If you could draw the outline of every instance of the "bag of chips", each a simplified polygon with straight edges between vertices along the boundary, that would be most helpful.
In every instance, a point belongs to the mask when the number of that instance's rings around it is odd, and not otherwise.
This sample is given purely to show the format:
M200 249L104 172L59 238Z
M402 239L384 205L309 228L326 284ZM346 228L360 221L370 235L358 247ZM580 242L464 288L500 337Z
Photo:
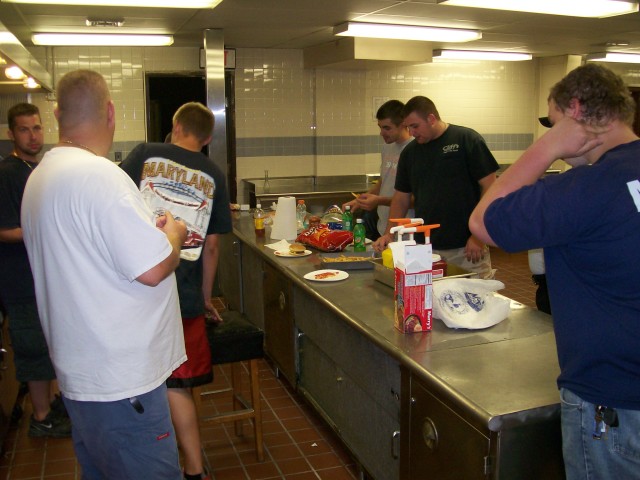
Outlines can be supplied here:
M297 237L296 241L303 244L325 252L329 252L342 251L345 247L353 242L353 234L351 231L337 230L330 230L326 224L320 224L301 232Z

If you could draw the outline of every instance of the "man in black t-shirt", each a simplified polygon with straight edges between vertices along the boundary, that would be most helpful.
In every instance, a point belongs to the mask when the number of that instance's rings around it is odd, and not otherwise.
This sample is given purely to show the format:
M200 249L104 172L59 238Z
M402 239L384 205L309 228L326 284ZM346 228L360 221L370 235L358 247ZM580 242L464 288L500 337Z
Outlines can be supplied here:
M397 169L394 195L391 202L389 218L403 218L414 198L415 217L424 219L425 224L440 224L439 228L432 230L430 239L434 252L439 254L448 262L477 273L482 278L493 277L488 247L471 234L468 227L469 217L481 197L495 180L498 164L481 136L470 128L445 123L441 118L433 102L426 97L417 96L408 101L402 111L404 122L415 139L401 153ZM392 239L389 230L393 225L388 225L385 234L373 244L376 250L382 251ZM423 236L416 235L416 240L421 241Z
M204 471L195 405L192 396L192 388L211 382L213 377L209 346L205 329L205 316L220 322L218 314L211 302L211 295L218 262L218 236L231 230L230 206L224 174L200 149L210 143L214 125L214 114L201 103L192 102L182 105L174 115L170 143L151 143L138 145L120 165L139 187L147 204L159 215L168 210L187 224L188 237L182 248L180 266L175 270L188 360L175 370L167 382L169 403L178 441L183 451L185 480L209 479Z
M38 108L33 104L19 103L8 110L8 136L13 144L13 152L0 162L0 296L9 316L9 329L13 346L17 380L27 384L33 409L28 435L39 437L69 437L72 428L60 397L55 395L51 382L56 378L38 315L32 274L22 236L20 221L20 208L25 186L29 176L38 163L38 155L43 148L44 136Z

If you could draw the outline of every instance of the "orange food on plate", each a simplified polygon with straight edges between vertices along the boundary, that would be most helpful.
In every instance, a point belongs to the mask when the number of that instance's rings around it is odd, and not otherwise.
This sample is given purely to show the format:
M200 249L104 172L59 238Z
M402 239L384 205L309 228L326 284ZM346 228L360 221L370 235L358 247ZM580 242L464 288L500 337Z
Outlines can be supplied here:
M327 272L319 273L314 275L314 278L319 280L324 279L331 278L336 276L340 273L337 271L329 271L331 272Z

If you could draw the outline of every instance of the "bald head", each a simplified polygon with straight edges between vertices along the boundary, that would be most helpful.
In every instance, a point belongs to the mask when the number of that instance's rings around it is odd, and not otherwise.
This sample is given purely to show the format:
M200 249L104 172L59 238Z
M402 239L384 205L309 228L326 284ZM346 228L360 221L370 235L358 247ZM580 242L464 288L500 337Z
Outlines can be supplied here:
M100 124L106 122L110 95L106 81L99 73L89 70L77 70L68 73L62 77L57 86L57 116L61 132L71 131L86 124Z
M77 70L68 73L61 78L57 86L57 106L54 112L59 124L59 138L61 143L73 143L82 145L89 148L94 153L105 156L111 147L115 130L115 111L106 81L99 73L89 70Z

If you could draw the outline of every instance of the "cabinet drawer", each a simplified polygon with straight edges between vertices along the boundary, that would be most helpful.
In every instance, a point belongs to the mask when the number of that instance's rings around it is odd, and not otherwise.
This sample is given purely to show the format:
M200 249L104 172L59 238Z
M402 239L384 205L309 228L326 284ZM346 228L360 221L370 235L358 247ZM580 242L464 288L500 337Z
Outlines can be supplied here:
M265 351L291 384L295 386L296 382L296 366L295 329L291 305L292 291L291 281L269 264L265 262L264 267L265 276L264 281L264 317Z
M324 306L319 304L302 290L296 290L294 301L294 313L297 328L320 349L349 376L390 416L399 420L400 404L399 400L401 385L399 364L385 352L376 346L361 333L356 331L346 322Z
M264 264L263 260L255 251L250 248L244 247L242 250L241 260L242 282L242 290L243 312L251 323L264 330L265 326L264 315L264 306L263 301L264 295L263 291L264 277Z
M489 459L490 445L489 437L480 432L455 413L417 382L411 380L410 395L406 396L405 410L403 410L402 433L402 479L467 480L488 479L489 467L485 468L485 459Z
M337 432L354 455L374 478L388 480L397 479L399 474L399 445L394 445L394 432L399 432L399 422L396 416L388 415L381 410L379 404L360 387L358 383L321 351L318 346L304 336L300 343L300 367L299 390L310 399L326 418L337 427Z

